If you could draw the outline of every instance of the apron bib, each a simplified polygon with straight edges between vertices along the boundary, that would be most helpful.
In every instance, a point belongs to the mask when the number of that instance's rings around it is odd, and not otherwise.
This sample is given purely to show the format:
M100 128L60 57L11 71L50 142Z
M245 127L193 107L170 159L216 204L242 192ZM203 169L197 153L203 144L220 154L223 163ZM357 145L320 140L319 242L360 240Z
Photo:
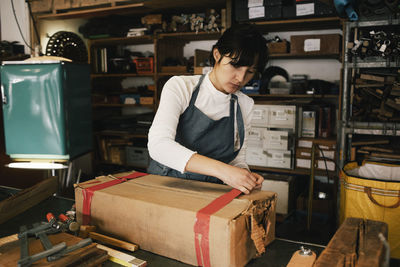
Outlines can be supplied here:
M203 75L196 86L187 109L181 115L179 121L175 140L182 145L194 151L201 155L227 163L231 162L238 154L243 144L244 138L244 125L241 111L238 102L237 95L231 94L230 111L229 117L224 117L218 120L212 120L200 110L195 105L199 90L205 75ZM166 166L152 159L151 160L147 172L153 174L210 182L217 183L223 183L220 179L210 176L188 172L182 173ZM237 108L236 116L236 120L240 141L240 147L236 152L234 149L235 104Z

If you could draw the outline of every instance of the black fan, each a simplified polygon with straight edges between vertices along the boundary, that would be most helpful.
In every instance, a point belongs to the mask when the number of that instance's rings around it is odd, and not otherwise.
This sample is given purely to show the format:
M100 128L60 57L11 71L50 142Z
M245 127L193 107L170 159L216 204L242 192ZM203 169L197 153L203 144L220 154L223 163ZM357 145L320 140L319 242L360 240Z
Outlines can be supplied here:
M72 32L63 31L59 31L52 35L49 40L46 47L46 56L55 56L62 57L70 59L75 62L87 63L88 59L88 54L86 46L80 37L76 34Z

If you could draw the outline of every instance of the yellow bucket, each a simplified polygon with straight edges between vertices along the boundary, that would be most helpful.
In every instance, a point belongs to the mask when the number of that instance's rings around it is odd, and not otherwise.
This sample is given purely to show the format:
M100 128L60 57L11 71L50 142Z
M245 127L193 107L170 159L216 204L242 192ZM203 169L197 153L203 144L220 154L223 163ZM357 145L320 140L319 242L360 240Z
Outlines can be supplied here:
M340 224L348 217L355 217L373 220L386 222L389 228L388 239L390 246L392 258L400 258L400 180L383 180L379 177L373 178L358 177L354 175L361 168L365 167L366 163L370 165L369 167L375 170L369 173L379 173L380 168L387 170L393 174L400 175L398 171L399 165L393 165L378 163L365 162L360 166L355 162L350 162L344 166L340 173L341 188L340 197Z

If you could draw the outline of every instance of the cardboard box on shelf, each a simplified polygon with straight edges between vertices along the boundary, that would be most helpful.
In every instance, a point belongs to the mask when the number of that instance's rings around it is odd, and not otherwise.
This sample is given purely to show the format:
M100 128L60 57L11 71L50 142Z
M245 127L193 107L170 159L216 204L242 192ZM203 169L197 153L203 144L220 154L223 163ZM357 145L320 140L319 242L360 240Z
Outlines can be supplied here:
M90 224L95 225L100 231L117 238L137 244L143 249L193 265L198 265L196 253L196 242L201 240L200 246L209 245L210 266L243 266L264 249L275 237L275 217L276 193L268 191L255 191L248 195L242 195L234 199L209 217L209 228L208 243L205 235L201 238L194 232L196 220L200 220L199 211L230 193L234 192L229 186L163 176L142 174L135 172L109 176L103 176L75 185L75 194L78 223L87 223L90 214ZM145 176L134 179L129 179L126 177L135 177L136 174ZM87 192L93 192L92 197L89 201ZM115 177L125 177L125 179L119 179Z
M280 42L271 42L267 44L269 54L284 54L289 53L290 45L290 43L286 40L285 39Z
M291 45L290 48L291 54L302 55L314 55L339 54L341 50L341 34L318 34L316 35L294 35L290 37L290 41Z

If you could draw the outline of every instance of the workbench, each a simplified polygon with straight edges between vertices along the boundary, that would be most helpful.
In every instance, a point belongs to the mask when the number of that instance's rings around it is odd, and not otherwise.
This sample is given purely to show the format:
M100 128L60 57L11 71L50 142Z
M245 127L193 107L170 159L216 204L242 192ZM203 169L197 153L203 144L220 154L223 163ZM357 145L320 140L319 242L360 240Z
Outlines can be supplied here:
M0 238L14 234L19 232L20 225L31 225L34 223L45 221L45 217L48 212L52 212L54 214L64 213L69 210L70 210L75 200L58 196L52 196L30 209L0 225ZM303 245L313 250L318 255L321 253L324 247L314 244L305 244L300 242L277 238L277 239L268 246L265 254L258 258L252 260L245 266L252 267L260 266L267 267L275 267L286 266L295 251L299 250L302 245ZM155 266L166 267L170 266L179 267L184 267L191 266L175 260L168 258L143 250L139 250L130 254L140 259L147 261L148 266ZM0 185L0 201L18 192L16 189L1 187ZM108 261L103 266L120 266L118 264Z

